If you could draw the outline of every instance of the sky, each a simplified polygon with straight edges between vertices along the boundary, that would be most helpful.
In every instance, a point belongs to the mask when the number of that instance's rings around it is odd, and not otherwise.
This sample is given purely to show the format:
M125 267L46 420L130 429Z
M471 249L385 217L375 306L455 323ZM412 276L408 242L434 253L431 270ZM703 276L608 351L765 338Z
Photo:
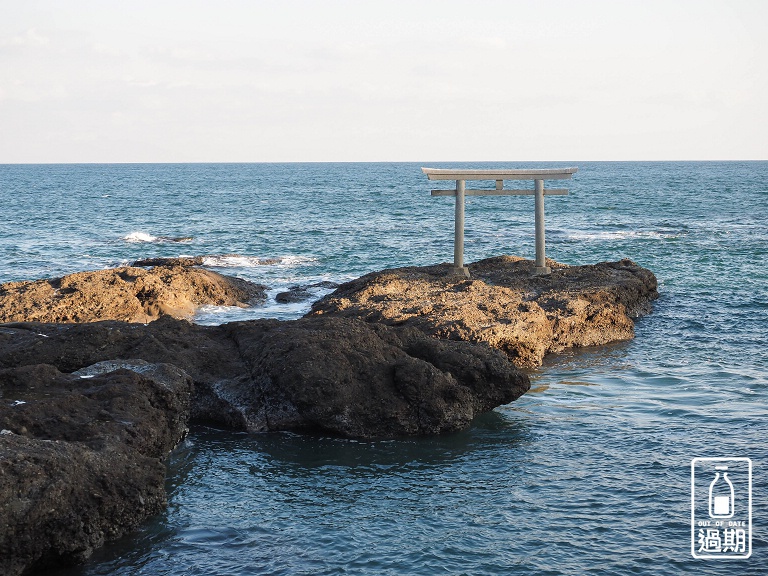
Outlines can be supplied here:
M673 160L768 160L768 0L442 0L314 0L93 0L0 0L0 163L99 162L464 161Z

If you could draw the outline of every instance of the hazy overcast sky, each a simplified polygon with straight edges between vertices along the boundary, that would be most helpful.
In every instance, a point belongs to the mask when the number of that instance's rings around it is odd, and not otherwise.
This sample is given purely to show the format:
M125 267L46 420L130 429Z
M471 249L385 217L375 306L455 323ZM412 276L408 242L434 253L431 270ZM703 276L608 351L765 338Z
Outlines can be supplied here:
M0 0L0 163L33 162L351 161L768 159L768 0L545 0L463 1L218 0L212 1Z

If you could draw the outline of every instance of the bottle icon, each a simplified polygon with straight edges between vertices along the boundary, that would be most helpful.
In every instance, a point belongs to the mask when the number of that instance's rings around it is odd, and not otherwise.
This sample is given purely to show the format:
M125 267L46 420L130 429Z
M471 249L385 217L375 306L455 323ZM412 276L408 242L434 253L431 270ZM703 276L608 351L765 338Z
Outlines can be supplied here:
M727 466L716 466L716 472L714 480L711 483L709 489L709 515L713 518L731 518L734 514L734 489L730 480L728 479ZM722 478L721 476L720 471L722 471Z

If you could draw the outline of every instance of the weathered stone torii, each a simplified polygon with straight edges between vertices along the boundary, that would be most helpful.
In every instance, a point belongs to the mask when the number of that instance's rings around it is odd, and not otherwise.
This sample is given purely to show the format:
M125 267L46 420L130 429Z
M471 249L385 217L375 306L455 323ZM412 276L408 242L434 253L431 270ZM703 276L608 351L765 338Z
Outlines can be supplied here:
M568 189L544 189L544 180L558 179L570 179L577 170L577 167L553 169L451 169L421 168L430 180L456 180L455 190L432 190L431 196L455 196L455 222L454 265L455 271L469 277L469 270L463 263L464 227L464 200L466 195L535 195L535 274L548 274L552 271L546 266L545 251L544 195L568 195ZM535 180L534 190L503 189L503 180ZM496 180L496 189L465 189L466 180Z

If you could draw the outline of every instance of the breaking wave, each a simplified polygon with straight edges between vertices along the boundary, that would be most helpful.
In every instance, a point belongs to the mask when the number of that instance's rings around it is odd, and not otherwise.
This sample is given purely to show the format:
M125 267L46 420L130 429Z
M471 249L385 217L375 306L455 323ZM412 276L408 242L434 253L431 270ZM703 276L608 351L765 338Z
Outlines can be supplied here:
M266 266L282 266L286 267L299 265L316 261L316 258L301 256L285 256L265 258L249 256L244 256L236 254L229 254L225 255L210 255L203 258L203 266L226 268L246 268Z
M623 230L621 231L580 232L564 232L564 236L569 240L589 241L635 239L674 239L679 237L684 234L679 232L642 231Z
M195 239L191 236L176 237L168 236L156 236L140 231L135 231L128 234L122 238L123 241L131 243L188 243Z

